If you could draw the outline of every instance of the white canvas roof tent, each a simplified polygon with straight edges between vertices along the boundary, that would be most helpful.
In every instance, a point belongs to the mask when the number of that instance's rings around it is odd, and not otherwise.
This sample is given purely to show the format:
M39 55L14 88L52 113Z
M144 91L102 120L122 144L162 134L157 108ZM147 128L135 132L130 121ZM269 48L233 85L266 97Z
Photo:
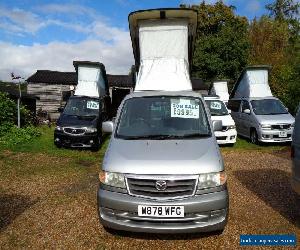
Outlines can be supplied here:
M138 73L136 84L135 91L158 90L166 91L191 90L192 86L189 73L190 71L189 66L191 63L194 39L196 33L197 21L197 11L190 9L152 9L133 12L129 14L129 27L131 36L133 51L135 59L136 69Z
M109 95L109 91L108 84L105 67L102 63L97 62L81 61L74 61L73 64L77 73L78 79L78 83L76 87L74 95L77 96L100 97L105 95Z
M231 98L255 97L268 97L273 96L268 82L268 74L271 67L266 65L256 65L254 66L250 66L245 68L242 72L234 86L231 92L230 97Z
M228 102L229 98L228 87L228 80L215 80L211 85L210 89L209 90L209 95L218 95L222 101L227 102Z

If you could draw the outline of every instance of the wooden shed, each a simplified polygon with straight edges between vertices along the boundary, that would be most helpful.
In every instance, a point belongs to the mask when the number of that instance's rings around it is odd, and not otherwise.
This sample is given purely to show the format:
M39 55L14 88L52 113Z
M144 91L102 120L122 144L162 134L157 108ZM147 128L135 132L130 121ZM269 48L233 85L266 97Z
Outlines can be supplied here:
M51 119L56 120L59 116L58 108L63 107L71 93L72 90L77 83L77 76L75 72L63 72L44 70L37 70L37 72L31 76L26 80L28 84L27 89L27 93L38 96L39 98L36 103L36 109L38 110L47 111L50 115Z

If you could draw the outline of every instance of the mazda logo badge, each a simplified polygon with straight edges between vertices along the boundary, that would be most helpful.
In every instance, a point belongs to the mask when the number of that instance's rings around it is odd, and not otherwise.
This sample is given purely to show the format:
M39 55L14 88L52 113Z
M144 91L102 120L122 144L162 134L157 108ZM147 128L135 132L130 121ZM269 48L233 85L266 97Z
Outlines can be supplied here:
M167 182L163 180L160 180L156 181L156 185L155 183L156 188L158 191L162 191L166 190L167 186Z
M76 129L74 129L73 128L72 133L76 133Z

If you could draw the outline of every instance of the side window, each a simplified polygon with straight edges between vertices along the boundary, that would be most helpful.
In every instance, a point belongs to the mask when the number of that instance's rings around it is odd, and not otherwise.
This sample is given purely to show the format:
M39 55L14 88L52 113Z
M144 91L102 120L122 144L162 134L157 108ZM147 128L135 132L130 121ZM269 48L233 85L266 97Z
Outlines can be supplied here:
M245 109L249 109L250 110L249 102L244 100L242 104L242 113Z
M239 110L240 105L241 101L242 100L229 100L228 105L228 109L229 109L233 112L238 112Z

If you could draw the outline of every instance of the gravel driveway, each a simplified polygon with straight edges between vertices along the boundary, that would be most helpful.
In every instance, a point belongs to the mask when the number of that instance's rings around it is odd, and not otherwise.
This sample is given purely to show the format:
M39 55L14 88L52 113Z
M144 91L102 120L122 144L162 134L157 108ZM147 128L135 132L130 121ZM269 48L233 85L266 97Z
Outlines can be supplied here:
M105 231L99 223L96 208L96 199L98 163L88 161L83 162L42 154L37 154L33 156L29 153L10 153L2 154L0 158L0 169L1 173L0 184L0 249L31 248L35 249L46 248L132 249L234 249L239 247L239 234L295 234L300 238L300 201L293 193L289 185L290 171L290 162L287 151L281 152L271 151L263 152L251 150L245 151L223 150L224 159L228 176L228 186L230 194L230 212L228 225L222 235L208 234L178 235L156 235L131 233L109 232Z

